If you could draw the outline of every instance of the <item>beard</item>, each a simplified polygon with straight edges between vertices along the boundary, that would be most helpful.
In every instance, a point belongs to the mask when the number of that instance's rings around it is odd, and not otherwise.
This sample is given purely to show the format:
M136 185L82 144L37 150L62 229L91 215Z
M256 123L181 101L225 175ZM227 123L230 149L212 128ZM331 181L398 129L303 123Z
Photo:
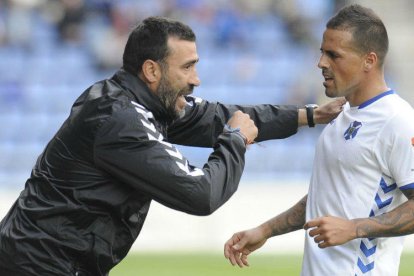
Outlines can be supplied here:
M190 85L182 88L174 88L171 83L167 76L166 77L164 73L161 78L159 86L157 90L157 94L161 102L165 108L167 113L167 116L173 120L180 118L184 113L184 109L178 110L177 104L176 104L179 97L191 94L193 90L194 86Z

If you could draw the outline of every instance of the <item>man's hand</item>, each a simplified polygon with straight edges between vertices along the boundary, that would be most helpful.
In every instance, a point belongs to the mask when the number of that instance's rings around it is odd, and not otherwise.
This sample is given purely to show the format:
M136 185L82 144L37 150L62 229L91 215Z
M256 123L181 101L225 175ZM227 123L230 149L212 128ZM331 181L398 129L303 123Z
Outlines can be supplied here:
M253 120L251 120L249 115L240 111L236 111L227 123L231 128L238 128L240 129L240 133L245 137L246 137L246 145L253 143L256 138L258 134L258 130Z
M309 231L309 235L314 238L315 243L317 243L319 248L324 248L332 246L339 245L343 244L351 240L356 238L356 226L354 221L336 217L328 216L321 217L308 221L304 226L304 230L312 229Z
M240 267L249 266L247 258L249 254L262 246L267 240L263 227L260 226L255 228L236 233L226 242L224 248L224 252L225 258L229 260L232 265L236 265L236 264Z
M326 124L328 123L337 117L342 110L343 106L346 102L345 98L341 97L334 100L315 109L314 112L314 122L317 124Z

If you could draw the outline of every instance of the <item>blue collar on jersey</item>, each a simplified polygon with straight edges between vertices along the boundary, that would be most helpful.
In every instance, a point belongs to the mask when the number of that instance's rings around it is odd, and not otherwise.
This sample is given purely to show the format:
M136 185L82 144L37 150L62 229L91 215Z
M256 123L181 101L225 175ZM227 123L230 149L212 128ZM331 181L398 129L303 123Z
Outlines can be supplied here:
M369 105L374 102L383 97L391 94L395 94L394 90L390 89L392 90L389 90L378 95L366 101L359 106L358 109L361 109Z

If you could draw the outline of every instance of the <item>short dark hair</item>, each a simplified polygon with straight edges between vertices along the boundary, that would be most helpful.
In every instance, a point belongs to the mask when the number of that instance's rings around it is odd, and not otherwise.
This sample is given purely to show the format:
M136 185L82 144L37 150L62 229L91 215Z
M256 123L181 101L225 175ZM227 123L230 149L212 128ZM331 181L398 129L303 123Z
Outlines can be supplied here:
M141 72L142 66L145 60L150 59L156 61L164 62L169 53L167 42L169 37L176 37L179 39L190 41L196 41L196 36L190 27L180 22L166 18L160 17L148 17L135 27L130 34L124 50L123 59L123 68L127 71L135 75Z
M330 19L326 25L326 28L331 29L350 31L352 33L354 42L357 49L363 53L375 52L378 57L380 65L383 65L388 49L389 42L386 28L381 19L375 13L372 9L366 8L357 4L356 4L343 7L335 16Z

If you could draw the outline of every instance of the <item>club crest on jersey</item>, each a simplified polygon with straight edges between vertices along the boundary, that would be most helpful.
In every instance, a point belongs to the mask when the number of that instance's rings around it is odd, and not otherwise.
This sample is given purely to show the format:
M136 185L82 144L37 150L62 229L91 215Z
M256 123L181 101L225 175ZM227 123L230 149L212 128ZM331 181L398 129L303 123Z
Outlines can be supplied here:
M355 121L351 123L348 128L345 132L344 134L344 138L347 140L353 139L357 134L359 130L362 126L362 123L357 121Z

